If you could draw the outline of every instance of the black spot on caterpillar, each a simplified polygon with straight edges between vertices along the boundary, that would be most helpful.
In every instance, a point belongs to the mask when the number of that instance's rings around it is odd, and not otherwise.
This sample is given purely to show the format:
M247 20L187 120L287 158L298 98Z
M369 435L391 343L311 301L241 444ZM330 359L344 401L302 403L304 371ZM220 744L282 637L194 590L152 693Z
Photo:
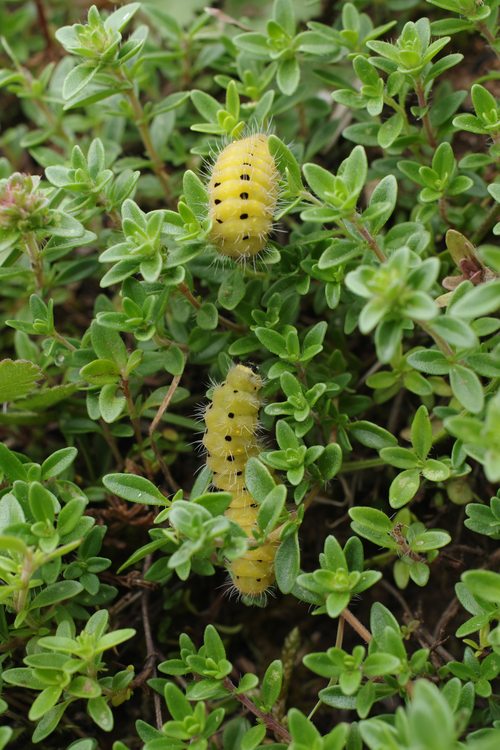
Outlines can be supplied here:
M206 431L203 438L203 443L207 451L207 464L213 473L213 484L217 489L232 492L232 501L225 515L240 525L250 538L256 525L259 507L248 492L244 482L244 471L248 459L261 453L256 435L261 398L258 394L263 384L260 376L248 367L239 364L230 368L225 382L214 388L211 405L205 412ZM229 572L235 587L241 595L256 599L262 597L274 581L274 560L276 552L276 543L266 542L259 547L248 549L245 554L228 565Z
M257 255L266 245L268 236L271 230L278 196L278 172L274 159L269 152L267 135L259 133L231 143L221 152L214 165L209 185L209 210L213 225L210 239L221 254L237 259L242 259ZM246 189L241 192L242 182L247 183Z

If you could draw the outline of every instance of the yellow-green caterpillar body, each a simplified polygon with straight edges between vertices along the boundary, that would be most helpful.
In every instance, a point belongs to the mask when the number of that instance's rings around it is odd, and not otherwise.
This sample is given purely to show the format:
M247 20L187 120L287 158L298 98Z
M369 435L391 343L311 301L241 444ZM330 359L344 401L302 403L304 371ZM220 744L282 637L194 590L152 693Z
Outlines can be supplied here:
M234 259L242 259L255 256L265 248L272 226L278 195L278 172L275 161L268 148L268 138L265 134L260 133L235 141L228 145L219 155L213 168L209 186L209 210L212 221L211 240L219 252Z
M246 488L244 478L246 463L250 457L258 455L261 450L257 439L258 415L261 404L259 392L262 386L262 379L248 367L239 364L230 368L225 382L213 389L212 402L205 412L206 431L203 440L207 453L207 464L213 473L212 483L216 489L232 492L232 501L226 512L226 516L240 525L250 538L256 525L259 507ZM250 598L262 596L274 581L274 560L276 552L276 543L266 542L260 546L248 549L243 556L229 563L228 569L235 587L239 593Z

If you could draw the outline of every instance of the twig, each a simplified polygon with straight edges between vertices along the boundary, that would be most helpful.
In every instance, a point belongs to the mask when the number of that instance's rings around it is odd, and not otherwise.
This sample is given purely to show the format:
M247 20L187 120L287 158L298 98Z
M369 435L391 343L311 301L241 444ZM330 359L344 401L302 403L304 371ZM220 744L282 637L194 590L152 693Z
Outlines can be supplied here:
M380 467L385 466L386 462L381 458L374 458L372 459L365 459L350 461L343 462L340 472L341 474L352 472L357 472L362 470Z
M347 607L342 611L341 616L360 636L366 643L370 643L372 639L372 635L370 632L358 619Z
M251 713L261 719L267 728L274 734L277 739L280 739L287 743L291 743L291 736L286 728L280 723L276 719L272 714L261 711L247 696L236 692L236 687L229 677L226 677L223 683L224 687L231 693L234 698L238 701Z
M471 237L471 242L475 245L479 244L487 234L500 216L500 204L495 203L489 211L478 228Z
M53 50L53 41L49 29L45 9L42 0L35 0L39 24L43 35L45 37L47 50L51 53Z
M455 596L448 605L442 614L437 623L435 627L433 635L434 639L438 639L441 635L450 621L455 617L459 610L459 601Z
M358 231L366 241L370 248L376 255L380 262L384 263L387 259L385 254L367 228L363 224L360 220L360 217L356 214L352 219L355 226Z
M176 390L179 385L182 375L173 377L169 388L150 426L149 431L149 435L151 439L163 415L167 409Z
M497 41L492 33L484 21L480 21L476 23L476 27L488 42L492 51L493 51L497 58L500 59L500 53L496 47Z
M103 436L109 447L117 464L117 470L120 471L123 466L123 459L117 445L116 440L110 429L108 424L102 419L99 420L103 435Z
M427 112L421 117L429 144L434 150L437 146L436 139ZM417 81L415 85L415 90L417 95L419 106L424 111L427 107L424 89L421 82Z
M36 236L33 232L29 232L24 238L26 248L30 261L31 267L35 277L37 289L41 293L43 292L44 282L43 261L40 254L40 250Z
M178 285L178 289L194 308L197 310L201 309L202 304L192 293L187 285L183 282ZM244 326L237 324L221 315L217 317L223 326L238 333L245 333L246 329Z
M163 415L167 409L180 382L182 375L174 377L166 394L149 428L149 435L152 449L167 483L175 493L179 488L173 477L168 466L163 459L155 439L154 433Z
M141 598L141 609L147 653L147 660L151 662L151 669L153 678L157 676L156 663L156 651L152 634L149 616L149 607L150 589L145 589ZM161 729L163 725L163 721L161 711L161 699L159 694L153 690L153 699L155 714L155 718L157 729ZM142 574L144 578L152 562L152 555L150 554L144 559Z
M77 351L77 347L76 347L67 340L64 336L54 329L51 334L54 339L55 339L62 345L70 351L73 352Z
M130 87L125 92L127 96L133 112L135 124L140 134L145 149L152 164L153 169L161 185L167 201L170 202L171 198L171 191L170 187L169 176L164 166L163 162L154 145L143 107L138 97L135 92L133 82L124 77Z
M142 435L140 423L132 396L130 390L128 378L123 377L121 380L121 387L126 400L129 417L133 427L136 441L139 448L142 444Z
M454 352L451 348L449 344L439 335L435 332L431 328L426 321L418 320L414 320L434 341L446 358L454 358Z

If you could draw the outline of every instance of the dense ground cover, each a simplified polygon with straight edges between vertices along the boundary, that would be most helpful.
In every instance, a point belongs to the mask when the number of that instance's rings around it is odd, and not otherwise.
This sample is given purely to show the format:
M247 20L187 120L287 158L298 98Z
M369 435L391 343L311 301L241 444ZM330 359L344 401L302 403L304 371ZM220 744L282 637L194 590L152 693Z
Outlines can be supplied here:
M204 9L202 1L119 3L4 2L0 8L0 277L1 281L0 444L0 747L229 750L290 747L294 750L494 750L500 741L500 707L494 685L500 670L500 539L499 248L500 219L497 0L402 0L314 3L226 1ZM249 544L272 558L265 573L277 580L267 595L239 597L227 593L228 571L252 555ZM204 439L210 454L235 462L244 480L213 478L200 446L206 405L213 399L217 424ZM225 257L245 247L243 200L257 213L264 251L239 261ZM237 190L220 165L209 183L214 161L231 143L230 170L256 157L268 172L243 174ZM222 241L220 196L239 207L230 239ZM247 490L256 503L250 520L226 510ZM241 394L226 415L228 399L252 385L259 394L243 420ZM239 141L262 132L258 155ZM221 438L243 441L242 460Z

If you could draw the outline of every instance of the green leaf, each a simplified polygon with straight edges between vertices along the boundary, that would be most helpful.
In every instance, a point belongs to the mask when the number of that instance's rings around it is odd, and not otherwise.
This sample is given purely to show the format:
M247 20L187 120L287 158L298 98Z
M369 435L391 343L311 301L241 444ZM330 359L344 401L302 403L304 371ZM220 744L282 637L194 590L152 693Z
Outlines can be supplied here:
M76 448L72 447L66 447L55 452L42 463L42 479L48 479L58 476L68 469L74 461L78 453Z
M217 328L218 322L218 311L214 304L206 302L202 304L200 308L197 310L196 319L198 326L204 330L213 330Z
M357 441L368 448L372 448L375 450L379 450L397 445L397 439L387 430L372 422L368 422L363 419L358 422L353 422L349 428L349 434L353 436Z
M443 375L448 373L450 366L447 359L441 352L432 349L426 350L421 349L408 355L407 360L410 365L416 369L422 372L433 375Z
M420 459L426 459L432 445L432 429L431 424L426 407L423 405L419 407L416 413L411 426L411 441L414 449Z
M340 687L341 686L332 686L320 690L319 697L322 702L331 707L343 710L354 710L356 707L356 696L345 696Z
M134 15L141 7L141 3L137 2L135 3L131 3L124 5L113 12L106 18L104 25L106 28L111 30L121 32L130 21Z
M446 316L442 316L433 320L429 327L451 345L460 348L472 348L477 346L478 342L477 336L469 325L464 321L457 318Z
M267 468L256 458L252 457L247 462L245 469L245 483L249 492L257 502L262 503L269 494L275 488L275 482Z
M384 513L374 508L366 507L357 507L349 509L349 515L352 519L351 526L354 532L380 546L391 549L397 549L397 542L390 536L393 529L393 524L388 516Z
M396 205L397 197L397 183L396 178L392 175L387 175L376 186L371 196L369 205L371 209L379 205L383 206L384 210L377 215L376 218L371 219L370 223L373 234L377 234L386 223L392 214ZM388 122L393 119L392 117Z
M62 693L62 688L58 686L46 687L37 697L31 706L28 717L31 721L36 721L46 714L57 702Z
M221 638L214 626L208 625L205 630L204 635L204 641L207 658L213 659L216 663L226 658L226 652Z
M35 389L37 383L43 376L42 370L35 363L25 360L21 360L3 359L0 363L0 403L12 401L26 396Z
M273 330L261 327L256 327L254 332L260 342L272 353L284 358L287 358L287 349L285 337Z
M34 610L40 608L50 606L57 603L75 596L83 590L83 586L79 582L70 580L66 581L59 581L48 586L33 599L30 604L30 610Z
M382 149L386 149L390 147L399 136L404 126L404 117L398 112L394 114L383 123L379 129L377 136L378 143Z
M266 737L266 727L261 724L249 728L242 737L239 743L240 750L254 750L261 745L262 740ZM226 738L226 731L224 734Z
M471 592L486 601L496 604L500 604L500 574L492 571L480 570L469 570L462 574L462 579Z
M397 673L401 666L400 660L391 654L379 652L371 654L366 658L363 664L363 672L366 677L375 677L393 673Z
M430 481L439 482L444 481L450 477L450 468L444 463L434 459L427 459L424 464L422 471L423 476Z
M471 370L459 364L454 364L450 370L450 384L454 395L463 406L467 410L475 414L482 411L484 404L484 395L481 383L476 374Z
M280 694L283 680L283 663L279 660L275 660L270 663L263 677L261 688L261 698L264 704L266 711L269 711L277 701Z
M420 473L418 469L410 469L400 473L392 482L389 489L389 501L392 508L399 508L410 502L418 491L420 484Z
M282 93L287 96L291 96L295 93L300 81L300 67L296 57L290 57L288 58L283 58L278 65L277 78L277 84Z
M500 308L500 278L474 287L465 293L457 302L453 304L453 315L460 318L469 319L491 314L497 312Z
M172 683L168 683L165 687L165 698L169 712L174 720L181 721L191 716L193 712L189 702L182 691L177 686Z
M298 575L300 571L300 550L297 532L287 536L278 548L275 559L275 572L277 584L282 593L287 594L291 592L295 584Z
M27 470L24 465L14 453L2 442L0 442L0 470L10 481L23 480L27 480Z
M91 337L92 345L97 355L101 359L107 360L111 359L115 363L119 370L124 370L126 366L128 357L126 347L119 334L115 331L109 328L99 325L95 320L91 327ZM133 203L129 200L128 203Z
M55 730L61 719L70 701L66 701L59 704L46 713L39 722L32 736L32 742L35 744L46 738L48 736Z
M86 62L76 66L69 72L64 81L62 94L65 100L70 100L86 87L89 84L99 71L99 66Z
M167 505L167 500L153 483L143 477L133 474L118 474L108 474L103 477L103 484L108 490L119 497L132 502L143 504L164 506Z
M405 469L412 469L419 465L419 460L415 453L409 449L398 447L388 447L380 450L380 455L383 460L389 464L398 468Z
M167 350L164 355L163 365L167 371L175 377L177 377L181 375L184 369L185 363L185 358L181 349L175 345L171 345Z
M105 699L101 696L98 697L90 698L87 703L87 710L89 715L96 724L103 730L108 732L112 730L114 722L112 712Z
M119 418L126 406L126 400L125 396L119 388L113 383L102 385L98 400L100 413L103 419L106 423L111 424Z
M120 370L114 362L108 359L96 359L84 366L80 371L81 377L92 385L101 386L118 382L120 378Z
M288 715L288 722L290 731L299 748L305 747L314 748L317 746L320 736L318 731L312 723L296 708L291 708Z
M261 504L257 518L257 523L263 534L266 536L274 529L280 516L285 504L287 491L285 486L281 484L274 487Z

